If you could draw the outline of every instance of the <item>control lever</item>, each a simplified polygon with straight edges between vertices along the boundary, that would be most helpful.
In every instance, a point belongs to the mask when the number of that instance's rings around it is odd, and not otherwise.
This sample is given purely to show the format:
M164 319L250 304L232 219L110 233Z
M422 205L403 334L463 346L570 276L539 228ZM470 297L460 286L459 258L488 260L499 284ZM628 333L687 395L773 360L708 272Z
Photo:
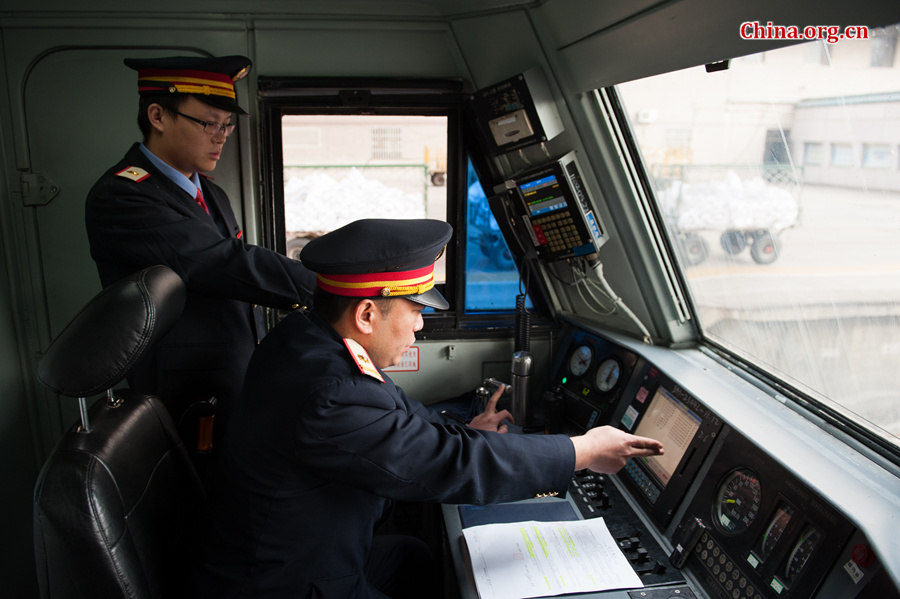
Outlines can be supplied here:
M516 351L512 358L512 407L511 412L516 423L524 428L532 426L533 411L529 385L533 361L532 355L526 351Z
M666 566L657 560L655 563L647 563L646 565L634 567L635 571L639 576L643 576L653 574L663 574L666 570ZM679 594L674 594L669 596L679 597Z
M618 541L619 547L624 551L629 551L640 547L640 540L635 536L625 538Z
M601 491L599 495L599 507L604 510L610 508L612 504L609 495L606 491Z
M491 395L497 391L501 386L505 386L503 396L511 395L511 385L504 383L493 377L483 379L481 386L475 390L476 406L472 413L479 413L483 412Z

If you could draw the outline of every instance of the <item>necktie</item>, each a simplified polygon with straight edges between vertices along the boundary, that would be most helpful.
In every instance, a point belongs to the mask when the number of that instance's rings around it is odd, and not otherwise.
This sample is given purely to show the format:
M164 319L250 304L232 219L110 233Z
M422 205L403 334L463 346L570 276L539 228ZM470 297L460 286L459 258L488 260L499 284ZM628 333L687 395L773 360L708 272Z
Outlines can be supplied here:
M209 214L209 210L207 205L204 199L200 188L197 188L197 192L195 197L195 201Z

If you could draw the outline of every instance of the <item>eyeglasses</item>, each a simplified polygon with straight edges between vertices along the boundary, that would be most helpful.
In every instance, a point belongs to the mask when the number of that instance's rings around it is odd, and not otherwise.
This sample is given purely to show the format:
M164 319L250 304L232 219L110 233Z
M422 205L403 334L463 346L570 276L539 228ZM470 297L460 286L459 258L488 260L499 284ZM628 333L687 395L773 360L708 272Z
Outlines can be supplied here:
M232 123L220 123L202 120L183 113L179 111L175 110L174 113L202 125L205 134L212 136L222 132L227 137L235 130L236 125Z

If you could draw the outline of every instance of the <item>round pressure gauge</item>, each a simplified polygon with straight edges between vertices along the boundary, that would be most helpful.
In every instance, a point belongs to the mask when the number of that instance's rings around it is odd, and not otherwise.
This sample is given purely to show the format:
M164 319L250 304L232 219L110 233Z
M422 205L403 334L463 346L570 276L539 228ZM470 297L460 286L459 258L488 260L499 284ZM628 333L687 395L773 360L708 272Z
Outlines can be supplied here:
M721 530L729 534L735 534L745 531L755 519L760 509L761 497L761 487L758 479L753 472L745 468L741 468L733 471L727 475L720 485L717 493L713 511L715 519Z
M613 389L619 381L621 373L621 367L619 362L614 358L607 358L601 361L597 369L595 377L595 388L601 392L607 392Z
M574 350L569 359L569 370L572 375L576 377L582 377L587 371L592 363L593 352L590 346L586 345L581 345Z
M789 584L794 583L806 565L822 538L821 532L812 526L807 526L792 550L789 557L785 570L785 581Z

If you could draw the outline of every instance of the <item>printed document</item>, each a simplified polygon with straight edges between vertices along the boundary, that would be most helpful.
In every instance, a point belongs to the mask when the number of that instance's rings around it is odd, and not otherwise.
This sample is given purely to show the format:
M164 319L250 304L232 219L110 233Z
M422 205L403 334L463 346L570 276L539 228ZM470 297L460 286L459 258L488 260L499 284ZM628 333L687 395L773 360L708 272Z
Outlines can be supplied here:
M584 520L545 522L534 521L480 525L463 529L463 534L470 558L479 599L520 599L583 592L593 592L614 589L643 587L641 581L609 532L602 518Z

